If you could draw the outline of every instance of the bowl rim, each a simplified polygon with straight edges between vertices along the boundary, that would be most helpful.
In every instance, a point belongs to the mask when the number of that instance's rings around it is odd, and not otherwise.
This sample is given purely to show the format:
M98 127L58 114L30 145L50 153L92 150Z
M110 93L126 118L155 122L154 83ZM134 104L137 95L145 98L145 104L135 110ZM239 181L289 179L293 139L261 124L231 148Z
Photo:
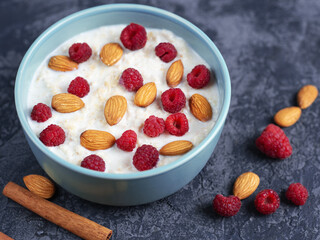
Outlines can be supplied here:
M177 15L162 9L150 6L139 4L106 4L85 9L74 13L63 18L52 25L43 32L31 45L21 61L16 77L14 93L17 114L25 134L33 143L39 149L50 159L72 171L89 176L103 179L124 180L145 178L163 174L180 166L186 163L194 157L206 147L218 134L223 127L229 109L231 96L231 86L229 73L225 62L219 50L205 33L189 21ZM67 161L52 152L45 146L41 142L36 136L31 129L24 114L21 104L19 104L20 100L18 93L23 77L24 70L27 66L28 61L32 58L37 47L42 45L45 40L50 37L64 25L92 15L115 11L132 11L145 13L165 18L182 26L194 34L214 52L220 64L225 85L224 97L220 113L215 124L207 136L193 149L176 160L166 165L146 171L129 173L109 173L94 171L78 166Z

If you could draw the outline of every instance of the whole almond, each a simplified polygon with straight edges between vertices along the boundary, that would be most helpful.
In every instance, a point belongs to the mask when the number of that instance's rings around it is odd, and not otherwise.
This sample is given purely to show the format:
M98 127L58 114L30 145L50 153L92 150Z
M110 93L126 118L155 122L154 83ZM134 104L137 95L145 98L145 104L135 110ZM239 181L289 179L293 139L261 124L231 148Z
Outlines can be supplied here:
M151 82L144 85L136 92L134 100L134 104L141 107L145 107L151 104L155 99L157 94L157 90L156 86L154 82Z
M314 102L318 95L318 90L316 86L312 85L306 85L300 89L297 95L297 100L298 104L301 109L305 109L307 108Z
M180 60L176 60L178 61L173 62L169 68L167 72L166 79L168 86L173 87L177 86L181 81L183 76L184 71L184 67L182 61Z
M71 71L77 69L78 69L78 63L77 63L73 61L68 57L63 55L58 55L50 58L48 65L49 68L56 71L64 71L62 72Z
M195 117L199 120L205 122L211 119L212 117L212 109L210 103L208 102L206 98L199 94L193 94L189 100L190 110Z
M84 103L78 96L72 94L66 93L62 93L53 96L52 99L51 105L53 109L61 113L67 113L74 112L84 107L85 104Z
M45 177L39 175L31 174L33 175L28 175L22 178L27 188L33 193L43 198L47 198L46 199L50 198L54 195L55 191L55 186L52 181L51 181Z
M248 172L241 174L236 180L233 189L233 195L237 196L240 200L244 199L250 196L257 188L260 182L260 179L258 175L252 172Z
M104 131L96 130L85 130L80 136L80 144L87 149L93 151L98 150L102 150L107 149L113 146L116 140L114 136L108 132Z
M104 113L106 120L110 126L112 126L120 122L120 121L124 115L127 109L127 102L125 97L119 95L115 95L115 96L110 97L107 101L105 106Z
M159 152L162 155L171 156L184 154L185 153L192 149L193 145L192 142L185 140L176 140L178 141L174 141L167 144L162 147Z
M123 50L121 46L117 43L108 43L102 47L100 54L100 58L103 63L108 66L111 66L118 62L121 58L123 54Z
M294 107L288 107L280 110L275 114L274 119L275 123L280 126L283 127L288 127L296 123L299 119L301 115L301 109L298 107L292 106Z

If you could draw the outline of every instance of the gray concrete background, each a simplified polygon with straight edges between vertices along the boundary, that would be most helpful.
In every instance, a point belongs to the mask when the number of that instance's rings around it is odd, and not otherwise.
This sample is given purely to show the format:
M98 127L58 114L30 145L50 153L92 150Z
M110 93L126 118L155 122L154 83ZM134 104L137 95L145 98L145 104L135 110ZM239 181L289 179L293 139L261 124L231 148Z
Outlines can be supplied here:
M319 99L309 108L303 111L301 119L294 126L284 129L293 146L293 156L282 161L271 160L258 152L254 145L254 141L264 127L272 121L272 117L279 109L296 104L295 97L300 87L306 84L315 84L319 89L320 53L320 2L316 0L305 1L301 0L284 1L230 0L209 1L203 0L186 0L152 1L141 0L127 2L145 4L161 8L180 15L195 24L211 38L220 50L226 61L230 72L232 87L232 99L229 114L220 140L211 158L203 170L194 180L172 196L147 205L132 207L113 207L100 205L83 200L59 188L52 201L68 209L114 230L113 239L257 239L320 239L319 224L320 206L320 144ZM36 161L24 137L15 111L13 91L16 73L20 62L26 51L39 34L55 22L72 13L93 6L109 3L119 3L119 1L62 0L46 1L1 0L0 7L0 190L11 180L23 186L22 177L29 174L45 174ZM261 183L258 189L272 188L280 194L281 200L280 208L273 215L263 216L257 213L252 202L257 192L242 202L242 207L239 213L231 218L223 218L216 215L211 208L212 200L217 193L230 195L235 178L245 171L254 171L261 177ZM40 240L59 239L79 239L72 234L43 219L0 194L0 230L17 240L24 239ZM284 191L291 182L300 182L306 186L309 191L310 196L305 206L297 207L287 202L284 196Z

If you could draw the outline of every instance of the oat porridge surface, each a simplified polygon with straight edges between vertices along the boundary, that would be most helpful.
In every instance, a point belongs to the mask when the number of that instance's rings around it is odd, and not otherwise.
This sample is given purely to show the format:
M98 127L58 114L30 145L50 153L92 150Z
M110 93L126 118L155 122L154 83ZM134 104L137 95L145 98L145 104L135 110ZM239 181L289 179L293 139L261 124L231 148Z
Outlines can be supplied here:
M137 134L138 139L136 148L144 144L149 144L160 150L161 147L170 142L178 140L190 140L195 147L205 138L214 125L218 114L218 91L217 84L212 76L209 84L201 89L194 89L189 86L185 76L197 65L202 64L209 66L199 55L190 48L186 41L167 30L146 28L148 40L144 48L136 51L131 51L125 48L121 60L112 66L107 66L100 61L99 54L101 49L106 43L115 42L121 44L119 36L125 25L114 25L101 27L76 35L59 46L51 53L44 60L35 74L29 89L28 106L31 112L33 106L40 102L50 106L53 94L66 93L70 82L78 76L85 78L90 86L90 93L82 99L86 107L72 113L60 113L52 109L52 117L45 122L41 123L28 119L32 129L37 136L50 124L56 124L63 128L66 134L66 139L64 143L56 147L48 147L51 151L67 161L77 165L88 155L95 154L103 158L106 164L106 172L113 173L126 173L139 171L132 165L132 159L136 149L131 152L125 152L115 146L105 150L90 151L80 145L80 134L86 130L90 129L107 131L118 139L125 130L134 130ZM189 131L182 137L173 136L166 132L155 138L148 137L143 132L143 123L151 114L165 119L171 114L163 110L160 98L162 93L170 88L166 81L166 74L171 63L179 59L183 60L184 72L182 81L177 87L183 91L187 100L186 105L180 112L185 114L189 122ZM145 108L134 105L133 100L136 93L127 91L119 82L120 75L126 68L136 68L141 74L145 83L154 82L157 88L157 98L152 104ZM49 58L55 55L68 55L68 50L71 44L85 42L92 48L92 55L87 62L79 64L79 69L68 72L60 72L51 70L48 66ZM123 118L118 124L111 126L107 123L104 114L104 108L107 100L113 95L121 95L127 99L127 110ZM213 110L213 118L206 122L202 122L195 118L190 111L188 100L194 93L199 93L207 98ZM155 54L154 49L160 42L171 42L177 50L178 54L174 60L168 63L163 62ZM156 167L163 166L176 160L181 156L160 156ZM212 75L215 73L210 68Z

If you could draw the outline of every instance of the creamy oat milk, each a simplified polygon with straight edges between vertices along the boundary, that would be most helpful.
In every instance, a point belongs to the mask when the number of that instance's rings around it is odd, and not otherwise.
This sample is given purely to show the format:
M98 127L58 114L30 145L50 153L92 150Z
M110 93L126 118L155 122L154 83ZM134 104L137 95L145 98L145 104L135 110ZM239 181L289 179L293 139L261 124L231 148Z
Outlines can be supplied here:
M91 154L96 154L103 158L106 164L106 173L121 173L138 172L131 162L136 149L131 152L125 152L115 146L105 150L90 151L80 145L80 134L84 131L90 129L107 131L114 135L117 140L125 130L132 129L137 133L137 147L143 144L149 144L160 150L161 147L170 142L178 140L189 140L196 146L205 138L212 128L216 121L218 108L218 91L216 82L211 78L210 83L202 89L194 89L189 86L186 80L186 75L198 64L209 65L198 55L193 51L183 39L166 30L146 28L148 40L144 48L136 51L131 51L125 48L122 58L114 66L107 66L100 61L99 54L101 49L106 43L117 42L122 46L119 35L126 25L114 25L101 27L75 36L61 45L48 56L39 67L35 75L29 90L28 106L31 113L33 106L40 102L51 106L51 100L53 95L66 92L71 81L78 76L85 78L90 85L90 93L82 99L86 106L75 113L59 113L52 109L52 117L45 122L41 123L34 121L29 117L29 124L37 136L50 124L56 124L63 128L66 134L66 140L62 145L55 147L48 147L51 151L67 161L77 165L87 156ZM186 94L187 104L181 111L189 119L189 131L182 137L173 136L166 132L155 138L148 137L143 132L143 123L152 114L165 120L170 114L162 109L160 97L163 92L169 88L166 82L166 73L172 62L181 59L184 65L184 74L182 82L177 86ZM137 69L141 74L144 80L144 84L150 82L155 82L157 89L157 98L152 104L145 108L138 107L132 103L136 92L129 92L118 82L123 71L131 67ZM58 72L50 69L47 65L50 58L55 55L68 55L68 50L71 44L86 42L92 49L92 55L87 62L79 64L79 69L69 72ZM127 100L127 111L122 119L117 125L111 126L105 121L104 110L107 99L114 95L123 95ZM196 119L190 111L188 100L195 93L199 93L207 98L212 107L213 117L209 122L202 122ZM178 54L174 60L168 63L163 62L155 54L154 49L160 42L171 42L177 50ZM181 156L161 156L156 167L163 166L176 160Z

